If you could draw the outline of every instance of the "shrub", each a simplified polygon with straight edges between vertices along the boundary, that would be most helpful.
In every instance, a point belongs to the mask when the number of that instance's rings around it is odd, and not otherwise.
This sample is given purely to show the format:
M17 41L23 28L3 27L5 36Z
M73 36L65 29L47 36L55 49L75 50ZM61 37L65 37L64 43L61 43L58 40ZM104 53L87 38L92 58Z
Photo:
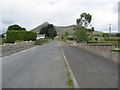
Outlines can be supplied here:
M67 37L67 40L74 40L74 37Z
M120 41L120 38L110 38L112 39L108 38L104 38L105 41Z
M120 33L116 33L115 37L116 35L116 37L120 37Z
M74 37L66 37L62 38L65 40L74 40Z
M37 33L30 31L22 31L12 30L8 30L6 34L7 34L6 38L6 42L9 43L13 43L17 40L20 40L23 41L21 40L25 41L34 40L32 41L36 40L37 34Z

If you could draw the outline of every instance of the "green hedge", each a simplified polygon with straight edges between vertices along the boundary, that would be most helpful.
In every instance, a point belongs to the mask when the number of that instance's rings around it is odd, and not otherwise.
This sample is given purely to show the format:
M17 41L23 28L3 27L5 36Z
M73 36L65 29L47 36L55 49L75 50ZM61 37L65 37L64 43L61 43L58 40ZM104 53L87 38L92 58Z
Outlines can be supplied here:
M104 38L105 41L120 41L120 38L110 38L112 39L108 38Z
M6 42L9 43L13 43L17 40L21 40L25 41L34 40L32 41L36 40L37 34L37 33L30 31L20 31L12 30L8 30L6 34L7 35L6 38Z
M64 37L64 40L74 40L74 37Z

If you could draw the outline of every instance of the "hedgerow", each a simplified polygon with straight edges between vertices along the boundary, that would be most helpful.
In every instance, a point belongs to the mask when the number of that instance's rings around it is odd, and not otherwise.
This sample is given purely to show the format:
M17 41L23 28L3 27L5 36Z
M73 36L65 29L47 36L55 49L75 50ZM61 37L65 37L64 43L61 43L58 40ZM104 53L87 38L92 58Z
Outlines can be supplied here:
M8 30L6 34L6 42L9 43L13 43L17 40L21 40L26 41L32 40L32 41L36 40L37 34L37 33L30 31L25 31L21 30L23 31L13 30Z

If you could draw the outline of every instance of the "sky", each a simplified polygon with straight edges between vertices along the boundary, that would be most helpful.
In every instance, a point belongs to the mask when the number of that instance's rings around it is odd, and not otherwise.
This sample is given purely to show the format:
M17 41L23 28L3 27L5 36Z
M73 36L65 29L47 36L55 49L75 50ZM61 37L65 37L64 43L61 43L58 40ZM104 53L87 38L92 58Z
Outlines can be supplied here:
M92 15L92 19L91 24L95 29L97 31L108 32L108 24L111 24L112 30L112 32L118 32L118 4L119 0L2 0L0 4L1 8L0 9L0 21L1 19L0 26L1 28L0 33L5 33L8 27L8 26L12 25L17 24L21 26L26 28L29 31L47 21L48 22L55 25L56 26L66 26L76 24L76 19L78 19L83 12L88 13Z

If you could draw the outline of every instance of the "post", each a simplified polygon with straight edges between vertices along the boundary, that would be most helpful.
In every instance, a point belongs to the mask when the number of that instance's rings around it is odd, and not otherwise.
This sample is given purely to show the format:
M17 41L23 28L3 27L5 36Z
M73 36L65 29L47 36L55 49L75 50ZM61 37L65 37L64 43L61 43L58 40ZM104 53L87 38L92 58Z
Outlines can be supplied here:
M110 40L111 38L111 24L109 24L109 30Z

